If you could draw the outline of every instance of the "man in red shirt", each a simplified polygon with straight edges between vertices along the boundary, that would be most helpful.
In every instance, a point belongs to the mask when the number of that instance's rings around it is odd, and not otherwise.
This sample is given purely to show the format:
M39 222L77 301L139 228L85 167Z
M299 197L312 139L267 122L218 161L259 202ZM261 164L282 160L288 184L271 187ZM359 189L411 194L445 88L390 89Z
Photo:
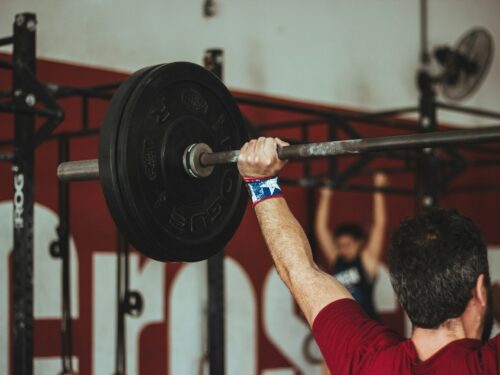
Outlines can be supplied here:
M333 277L323 271L314 263L309 242L302 228L289 209L281 193L276 176L286 162L278 159L276 148L287 144L275 138L260 138L243 145L238 160L238 168L246 183L253 201L257 218L279 275L290 290L312 328L316 340L332 374L500 374L500 336L485 342L481 341L485 326L490 326L490 287L487 252L478 228L472 221L453 210L440 209L430 210L414 218L404 221L392 235L390 251L390 270L392 283L399 300L413 324L412 338L406 340L393 331L370 319L361 309L344 286Z

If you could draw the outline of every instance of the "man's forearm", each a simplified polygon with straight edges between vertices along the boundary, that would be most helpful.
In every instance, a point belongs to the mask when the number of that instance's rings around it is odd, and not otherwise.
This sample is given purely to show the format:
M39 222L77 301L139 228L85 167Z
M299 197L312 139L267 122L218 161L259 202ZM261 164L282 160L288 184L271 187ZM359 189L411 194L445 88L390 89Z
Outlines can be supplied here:
M290 211L284 198L274 198L258 203L255 208L256 214L265 240L280 276L292 293L310 324L321 309L328 304L340 298L353 298L345 287L333 277L321 271L314 262L309 242L301 226Z
M384 194L380 192L376 192L375 194L374 192L374 225L377 225L381 227L385 228L386 223L387 219L386 206Z
M330 206L330 202L333 192L329 190L322 189L320 192L320 196L316 212L315 223L315 233L318 246L326 261L326 267L330 268L333 264L337 256L337 250L333 236L329 227Z
M312 257L311 249L307 238L301 226L290 211L284 198L276 198L261 202L255 208L256 215L258 220L265 240L277 269L278 272L289 288L290 286L290 273L294 271L300 272L301 269L306 268L316 267Z
M369 238L366 247L367 252L364 252L365 260L369 257L376 263L371 266L365 262L364 265L370 275L373 277L377 274L379 261L382 253L387 219L385 202L385 198L381 192L375 192L374 197L373 222Z
M330 218L330 203L331 197L334 193L326 193L321 190L319 197L318 206L316 212L316 216L315 220L316 230L329 230L328 226Z

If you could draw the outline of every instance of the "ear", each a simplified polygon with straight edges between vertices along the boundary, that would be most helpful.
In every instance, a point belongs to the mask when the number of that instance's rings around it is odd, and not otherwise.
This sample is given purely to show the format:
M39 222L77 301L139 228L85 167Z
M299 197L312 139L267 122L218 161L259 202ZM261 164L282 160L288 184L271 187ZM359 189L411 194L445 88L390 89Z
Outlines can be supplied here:
M477 279L476 281L476 285L474 289L473 295L481 305L481 306L485 307L486 306L488 302L486 286L485 285L484 274L480 274Z

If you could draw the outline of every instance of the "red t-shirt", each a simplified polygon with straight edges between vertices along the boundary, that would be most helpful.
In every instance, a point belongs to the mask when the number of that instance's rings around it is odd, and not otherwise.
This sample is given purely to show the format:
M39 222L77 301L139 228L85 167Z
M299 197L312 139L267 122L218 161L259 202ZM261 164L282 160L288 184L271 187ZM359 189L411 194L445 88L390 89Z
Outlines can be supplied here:
M441 349L426 361L418 361L416 350L411 340L403 338L392 330L369 318L355 301L350 299L342 299L328 305L320 311L313 323L313 334L332 375L345 374L368 374L372 375L383 374L396 374L400 375L411 374L451 374L455 375L466 374L499 374L500 368L499 360L500 356L500 334L483 345L481 340L463 339L452 342Z

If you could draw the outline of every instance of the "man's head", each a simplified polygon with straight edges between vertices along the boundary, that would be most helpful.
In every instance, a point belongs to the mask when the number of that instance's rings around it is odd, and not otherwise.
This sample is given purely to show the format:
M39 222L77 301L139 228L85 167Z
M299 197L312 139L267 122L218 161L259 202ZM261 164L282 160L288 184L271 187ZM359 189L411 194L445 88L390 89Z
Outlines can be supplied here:
M413 218L403 221L393 234L391 240L389 258L391 281L400 302L414 325L418 327L431 329L436 328L449 319L472 315L463 313L471 309L476 297L485 298L489 285L489 276L487 250L478 228L471 219L463 216L453 209L431 209ZM481 312L481 321L484 321L485 308L481 301L482 307L476 311Z
M337 248L340 256L348 261L354 260L359 253L361 249L362 244L364 240L364 234L363 229L359 225L350 223L346 223L340 225L335 229L334 236Z

